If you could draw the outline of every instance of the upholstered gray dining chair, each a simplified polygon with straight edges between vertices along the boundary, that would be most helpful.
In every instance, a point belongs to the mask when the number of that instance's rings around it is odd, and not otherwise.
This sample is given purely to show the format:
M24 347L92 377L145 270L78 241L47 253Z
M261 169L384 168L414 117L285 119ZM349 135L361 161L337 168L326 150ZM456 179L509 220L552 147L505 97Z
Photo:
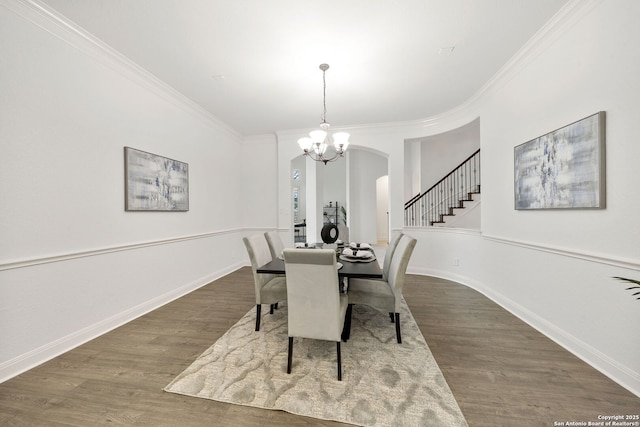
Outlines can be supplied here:
M266 232L264 234L268 244L271 253L272 259L275 259L281 257L284 246L283 242L277 230Z
M288 356L287 373L291 373L293 354L293 343L294 337L333 341L337 343L337 358L338 380L342 380L341 351L341 336L345 323L345 318L348 305L347 295L339 291L338 273L336 266L336 252L332 249L285 249L284 253L287 282L288 326Z
M286 281L285 276L278 276L271 274L265 274L257 273L257 269L261 266L273 260L265 237L262 233L242 238L248 252L251 263L255 287L256 309L256 326L254 330L259 331L260 327L261 311L262 304L270 304L270 312L273 313L274 306L279 302L287 300Z
M404 284L406 271L408 263L416 244L416 239L410 237L402 234L392 255L389 268L387 280L367 279L352 278L349 282L348 292L349 304L363 304L374 308L382 312L390 313L392 317L392 322L395 321L397 342L401 344L400 309L402 298L402 292Z
M396 232L391 238L388 245L386 249L385 257L383 263L383 280L388 280L388 274L392 257L395 250L400 239L404 234L401 232Z

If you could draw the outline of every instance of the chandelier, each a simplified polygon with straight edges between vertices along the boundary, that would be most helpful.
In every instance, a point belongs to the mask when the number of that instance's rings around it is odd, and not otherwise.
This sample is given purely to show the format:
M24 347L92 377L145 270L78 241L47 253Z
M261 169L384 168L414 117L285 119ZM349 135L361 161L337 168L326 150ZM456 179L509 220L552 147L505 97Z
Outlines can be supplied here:
M343 132L337 132L333 134L333 147L327 143L327 135L330 125L326 120L326 86L325 73L329 68L329 64L321 64L319 67L323 74L323 108L322 121L320 125L320 130L315 130L309 133L309 137L300 138L298 141L300 148L304 151L304 155L309 157L314 160L325 164L334 161L343 156L349 144L349 133Z

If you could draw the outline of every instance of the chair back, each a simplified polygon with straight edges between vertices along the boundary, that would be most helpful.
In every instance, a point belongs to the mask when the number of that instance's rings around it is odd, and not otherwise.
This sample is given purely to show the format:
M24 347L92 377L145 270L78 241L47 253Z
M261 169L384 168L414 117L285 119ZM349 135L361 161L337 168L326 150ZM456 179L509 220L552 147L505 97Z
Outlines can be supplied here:
M257 269L268 262L272 261L271 253L265 237L262 233L242 238L246 248L250 259L256 290L256 299L260 294L260 289L268 282L276 276L272 274L261 274L257 273Z
M338 275L336 264L336 252L332 249L285 249L284 253L287 284L288 318L288 337L298 337L334 341L340 341L344 322L344 313L340 316L341 303L340 299Z
M276 259L280 257L284 248L283 242L279 234L276 230L265 232L264 234L271 252L272 259Z
M392 258L395 250L400 239L404 234L401 232L395 232L391 239L386 250L385 257L383 263L383 280L388 281L388 274Z
M396 295L396 307L399 307L399 296L402 292L404 284L406 271L409 261L416 244L416 240L407 235L402 235L396 247L390 264L388 280L387 280Z

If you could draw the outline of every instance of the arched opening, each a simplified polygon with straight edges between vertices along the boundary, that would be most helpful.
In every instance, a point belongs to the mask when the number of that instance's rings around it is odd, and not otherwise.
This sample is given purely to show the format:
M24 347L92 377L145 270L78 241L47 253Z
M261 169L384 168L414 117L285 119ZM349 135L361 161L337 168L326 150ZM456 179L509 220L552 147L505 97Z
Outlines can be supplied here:
M320 233L324 223L334 223L340 227L340 240L376 243L380 240L387 242L389 232L388 205L388 179L378 180L388 175L388 160L386 156L376 151L350 147L344 158L325 165L311 160L301 155L291 160L291 197L292 227L294 231L294 241L312 243L321 241Z

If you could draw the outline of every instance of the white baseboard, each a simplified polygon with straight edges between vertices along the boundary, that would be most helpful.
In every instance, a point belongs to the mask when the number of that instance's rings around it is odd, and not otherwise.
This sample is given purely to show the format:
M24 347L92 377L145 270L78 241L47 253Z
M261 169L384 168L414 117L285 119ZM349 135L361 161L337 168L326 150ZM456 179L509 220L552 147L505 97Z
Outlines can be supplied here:
M569 333L510 299L496 292L473 279L446 271L424 268L412 268L406 272L412 274L431 276L451 280L469 287L481 293L559 345L640 398L640 374L616 361Z
M240 262L205 276L129 309L45 345L0 364L0 383L5 381L56 357L116 328L125 324L170 302L179 298L205 285L242 267L244 263Z

